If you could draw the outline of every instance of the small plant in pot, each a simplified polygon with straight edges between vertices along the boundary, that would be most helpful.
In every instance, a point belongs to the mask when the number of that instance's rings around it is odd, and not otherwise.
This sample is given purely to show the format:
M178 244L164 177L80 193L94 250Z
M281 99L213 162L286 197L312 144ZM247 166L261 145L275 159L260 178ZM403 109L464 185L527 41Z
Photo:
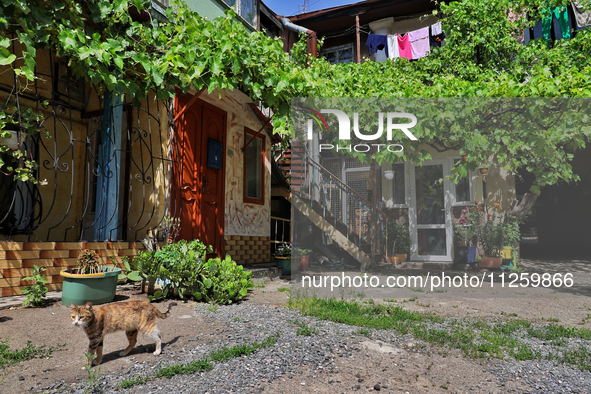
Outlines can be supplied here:
M506 245L510 245L520 240L519 221L514 218L502 213L502 208L499 203L494 203L492 208L486 209L483 216L483 221L481 225L478 229L478 238L484 250L484 255L479 264L483 268L500 268L503 261L501 254L503 249Z
M60 271L60 275L64 278L62 292L62 304L67 305L71 303L75 305L82 305L88 302L95 304L101 304L113 301L115 296L118 277L122 270L114 266L106 266L100 265L100 259L96 251L84 250L79 256L77 260L77 268Z
M455 248L454 259L454 263L459 264L473 264L476 258L476 245L478 242L478 231L481 220L482 207L478 206L478 202L474 201L475 206L462 208L460 217L454 220L454 233L460 241L460 244Z
M303 269L308 269L309 261L309 256L312 252L312 250L310 249L301 249L296 247L292 249L292 254L293 256L295 261L298 261L298 269L305 270Z
M393 263L402 262L407 260L409 250L411 245L410 234L407 224L397 220L392 219L388 221L387 230L387 236L388 240L387 244L388 250L388 254Z
M276 249L275 256L275 261L278 267L282 268L282 275L291 275L292 270L291 267L291 263L292 249L290 244L282 244Z

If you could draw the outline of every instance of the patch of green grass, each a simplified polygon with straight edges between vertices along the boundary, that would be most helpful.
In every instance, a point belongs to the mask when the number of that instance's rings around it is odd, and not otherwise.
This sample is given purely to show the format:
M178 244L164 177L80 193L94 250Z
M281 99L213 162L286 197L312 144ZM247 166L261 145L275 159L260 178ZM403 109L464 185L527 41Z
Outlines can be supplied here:
M364 335L368 337L370 337L372 335L371 331L362 328L358 329L358 330L353 332L353 334L358 335Z
M209 359L204 359L202 360L197 360L187 363L180 364L176 364L169 366L163 368L153 374L151 378L170 378L176 375L185 375L206 370L209 370L213 368L213 365Z
M212 304L210 305L205 309L211 312L215 312L219 309L219 305L217 304Z
M548 359L558 361L556 362L576 365L580 369L586 371L591 371L591 352L585 346L580 346L579 348L566 350L561 352L560 354L549 354L547 357Z
M523 320L490 323L484 320L466 321L454 319L445 319L432 314L404 310L401 306L393 305L376 304L370 305L358 302L349 302L332 299L319 299L293 299L288 303L291 308L299 309L302 314L314 316L323 319L356 326L378 329L394 329L403 334L411 334L416 338L438 346L460 349L467 355L474 358L501 358L512 357L518 360L528 360L541 357L539 353L532 350L531 346L521 342L512 335L519 331L527 331L530 327L530 323ZM446 328L435 328L431 326L438 323L442 324L446 323Z
M33 345L31 341L27 341L25 347L19 350L11 350L7 339L0 343L0 368L11 365L34 358L42 358L49 357L54 353L52 352L66 345L64 344L59 344L54 347L47 347L44 345L38 347Z
M266 278L262 278L259 282L254 285L254 287L259 288L264 288L266 286L268 279Z
M528 334L533 337L545 340L553 340L563 338L578 338L586 340L591 340L591 330L587 329L578 329L574 327L570 326L563 326L550 324L540 328L532 329L528 330Z
M410 291L417 292L423 292L425 291L421 288L410 288Z
M507 313L503 311L502 310L500 314L503 315L515 317L518 317L518 314L516 313Z
M129 380L126 380L121 383L121 388L129 388L138 384L144 384L148 381L157 378L170 378L176 375L185 374L191 374L197 372L209 370L213 368L213 361L221 362L232 358L250 354L261 348L272 346L276 343L279 337L279 332L260 342L256 342L249 344L238 345L231 347L223 347L212 352L203 359L185 363L174 364L163 368L151 375L147 376L137 376Z
M287 287L282 287L277 290L279 292L291 292L291 289Z
M148 376L143 376L139 375L134 378L129 380L125 380L121 383L121 387L124 388L129 388L134 386L135 385L139 385L147 383L148 379Z
M296 334L299 335L306 336L310 336L318 333L318 330L313 328L309 327L308 323L296 321L292 322L297 326L301 327L296 330Z
M92 363L94 359L94 353L86 352L85 355L86 362L85 363L84 370L88 373L88 378L84 379L87 385L86 390L85 388L84 393L99 393L103 391L101 386L99 384L100 368L92 368Z

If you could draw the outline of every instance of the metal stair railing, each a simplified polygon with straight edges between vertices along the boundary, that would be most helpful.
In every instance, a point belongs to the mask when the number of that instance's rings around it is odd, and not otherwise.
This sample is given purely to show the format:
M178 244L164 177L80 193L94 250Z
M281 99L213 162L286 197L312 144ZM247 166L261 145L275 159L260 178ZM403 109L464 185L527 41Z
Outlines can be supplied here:
M303 149L304 156L292 150L292 193L294 193L304 201L309 201L311 206L336 229L342 233L360 249L369 247L368 255L373 258L384 255L387 243L386 232L388 216L356 191L308 155L305 149ZM318 176L314 176L313 172L317 172ZM294 173L294 163L296 168Z

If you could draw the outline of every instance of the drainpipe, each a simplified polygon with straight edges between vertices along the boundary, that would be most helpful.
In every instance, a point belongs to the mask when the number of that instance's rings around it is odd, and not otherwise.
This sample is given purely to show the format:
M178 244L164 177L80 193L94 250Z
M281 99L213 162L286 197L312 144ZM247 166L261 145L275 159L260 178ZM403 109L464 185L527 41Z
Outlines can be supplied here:
M317 58L317 34L313 31L301 26L297 25L293 23L287 18L283 17L280 20L283 25L290 30L297 32L302 32L308 34L307 41L307 49L308 53L312 55L312 57Z
M307 34L307 53L316 59L317 55L317 34L313 31L293 23L287 18L284 17L279 20L288 29L297 32L302 32ZM319 201L319 175L318 170L312 168L312 174L310 174L312 178L313 188L311 188L310 192L314 200ZM319 157L319 144L318 135L316 132L311 143L311 149L310 149L313 160L320 162Z

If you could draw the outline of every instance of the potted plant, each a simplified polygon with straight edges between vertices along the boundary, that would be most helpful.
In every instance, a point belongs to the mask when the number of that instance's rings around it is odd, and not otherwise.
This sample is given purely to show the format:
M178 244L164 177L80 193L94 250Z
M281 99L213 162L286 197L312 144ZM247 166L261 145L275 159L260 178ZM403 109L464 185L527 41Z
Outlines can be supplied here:
M290 244L281 244L277 249L275 253L275 259L278 267L282 268L282 275L291 275L291 257L292 249Z
M475 206L462 209L460 217L454 221L454 233L460 240L460 244L455 248L454 259L454 263L459 264L473 264L476 258L476 245L478 241L477 235L480 224L481 212L483 208L478 206L478 202L474 201Z
M395 263L400 262L406 262L411 243L409 230L406 224L398 220L388 220L387 233L388 242L387 243L388 251L391 261Z
M481 268L500 268L503 262L502 251L505 245L510 245L520 240L519 222L510 216L501 213L502 209L498 203L495 203L493 208L484 211L483 222L478 231L478 237L485 253L479 264Z
M308 249L301 249L296 247L292 249L292 256L293 254L295 260L298 261L298 269L305 270L303 269L308 269L309 260L309 256L312 252L312 250Z
M99 255L94 251L84 250L77 259L77 268L64 270L59 273L64 279L62 293L62 304L67 306L71 303L75 305L83 305L88 302L92 302L93 305L107 303L113 301L115 295L118 277L122 270L118 267L102 266L99 263Z

